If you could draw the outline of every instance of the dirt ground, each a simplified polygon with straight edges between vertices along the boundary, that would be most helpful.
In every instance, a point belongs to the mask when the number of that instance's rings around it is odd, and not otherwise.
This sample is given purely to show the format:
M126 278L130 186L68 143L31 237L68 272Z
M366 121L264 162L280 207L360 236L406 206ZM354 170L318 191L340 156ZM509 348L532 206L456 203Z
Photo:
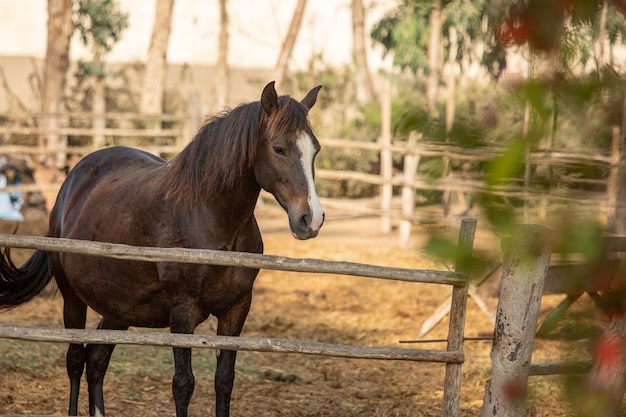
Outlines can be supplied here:
M231 416L369 416L373 417L438 416L442 411L444 364L343 359L293 354L239 352ZM265 337L377 346L407 346L399 340L415 339L421 324L450 294L449 287L329 275L301 274L263 270L255 285L252 309L242 335L249 337ZM447 226L416 225L409 251L397 247L397 234L382 235L378 219L348 217L327 209L327 221L319 237L308 241L296 241L290 236L285 215L267 204L257 211L268 253L293 257L358 262L407 268L444 269L452 266L423 253L422 248L429 234L435 232L455 237L459 223L455 220ZM65 369L66 345L0 340L0 414L35 414L66 415L68 385ZM117 346L105 383L105 397L108 416L154 416L175 415L170 386L173 364L170 349L128 346ZM480 415L485 382L490 374L490 341L466 341L461 402L462 416ZM62 299L52 288L30 303L0 314L0 323L62 328ZM575 416L565 396L563 379L554 376L530 378L528 408L531 416ZM214 406L213 377L216 356L211 351L194 350L196 385L189 416L212 415ZM533 362L584 354L589 341L571 342L537 341ZM494 326L471 299L468 303L466 336L491 335ZM499 251L497 240L483 232L480 223L475 246L482 250ZM20 225L19 234L44 235L47 223L41 220ZM448 321L444 319L426 338L446 338ZM217 324L210 319L195 332L213 334ZM86 383L81 394L80 415L88 415ZM542 309L543 316L560 299L546 297ZM445 349L443 342L409 346L430 349ZM495 308L497 300L493 289L482 292ZM93 328L99 319L92 314L88 324ZM19 263L26 257L25 252L15 251ZM11 231L12 225L3 224L3 232ZM582 310L589 303L583 299Z

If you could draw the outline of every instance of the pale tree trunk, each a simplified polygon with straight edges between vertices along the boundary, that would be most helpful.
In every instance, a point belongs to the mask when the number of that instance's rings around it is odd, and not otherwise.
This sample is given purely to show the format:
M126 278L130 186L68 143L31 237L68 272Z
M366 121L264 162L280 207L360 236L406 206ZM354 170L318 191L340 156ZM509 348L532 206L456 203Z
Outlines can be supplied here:
M598 30L599 30L598 37L595 49L596 49L596 59L595 57L597 71L601 71L607 61L606 56L605 40L606 34L606 28L608 8L608 0L604 0L602 3L602 6L600 14L600 20Z
M228 20L227 0L219 0L220 14L220 27L218 45L218 56L215 81L216 103L216 111L220 111L224 109L228 102L229 96L229 90L230 76L228 62L229 36L228 31Z
M455 27L451 27L449 35L449 47L448 66L447 89L446 112L446 142L449 142L448 134L452 129L455 119L456 101L456 59L458 48L457 32ZM450 202L451 192L448 190L444 190L442 201L445 216L448 216L450 211ZM443 178L446 178L449 174L450 161L448 157L443 157ZM462 193L458 193L459 198L463 204L464 197Z
M172 17L172 12L175 0L157 0L154 24L144 74L140 111L145 114L159 114L163 112L162 105L164 91L167 60L167 51L171 31ZM160 127L160 121L154 121L154 128Z
M74 30L74 25L72 19L72 0L48 0L47 46L44 67L41 111L51 116L42 119L43 130L49 132L40 137L40 144L50 149L61 149L54 155L48 154L44 161L48 166L53 167L60 172L64 170L66 162L66 155L64 149L67 145L65 137L56 132L61 126L61 120L58 115L65 110L64 101L64 93L66 82L66 75L69 65L70 40Z
M274 72L275 76L276 87L280 88L287 72L288 66L301 25L306 6L307 0L298 0L290 24L288 31L282 44L280 52L276 63Z
M359 103L365 103L372 102L375 97L375 91L368 65L367 58L367 54L365 42L365 12L362 0L352 0L352 24L353 46L352 54L355 67L356 94L356 98Z
M428 109L430 114L433 115L436 110L436 102L439 79L439 66L440 60L442 15L440 1L435 1L429 18L430 35L428 49L428 64L429 72L427 80L426 92Z
M106 120L104 116L106 109L106 95L105 72L105 67L102 46L96 42L93 47L94 49L94 63L99 67L99 72L93 79L93 90L91 111L93 112L92 126L95 132L92 138L92 146L95 148L100 148L106 146L106 136L102 133L106 126Z
M498 296L498 304L494 334L490 356L492 363L491 378L485 383L484 400L481 411L481 417L523 417L527 416L526 403L526 390L540 307L541 295L544 287L545 277L550 261L552 249L547 243L546 235L548 230L536 225L522 225L513 229L511 236L502 241L503 261L503 271Z
M101 148L107 146L106 137L103 132L106 127L106 120L104 116L106 112L106 87L104 77L97 77L93 83L93 91L92 104L93 122L92 126L95 131L92 140L92 146L95 148Z

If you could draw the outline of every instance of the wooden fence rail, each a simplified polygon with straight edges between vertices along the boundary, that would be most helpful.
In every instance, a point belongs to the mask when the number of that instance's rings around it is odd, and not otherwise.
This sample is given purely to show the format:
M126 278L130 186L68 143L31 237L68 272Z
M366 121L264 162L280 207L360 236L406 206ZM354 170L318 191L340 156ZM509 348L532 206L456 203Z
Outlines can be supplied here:
M459 253L456 266L456 272L385 267L347 262L333 262L316 259L298 259L279 256L201 249L140 247L118 244L66 239L0 234L0 247L25 248L49 251L77 253L89 256L101 256L132 261L201 263L254 268L349 275L414 282L453 285L452 309L446 350L435 350L357 346L293 340L196 335L184 335L152 332L34 328L11 325L0 325L0 338L4 338L45 342L118 344L173 346L197 348L247 350L252 351L294 353L352 358L438 362L446 364L444 385L443 416L448 417L458 416L460 412L461 367L464 360L463 344L466 310L469 262L471 257L476 225L475 219L463 219L459 235Z
M0 247L22 248L100 256L126 260L154 262L174 262L208 264L224 266L234 266L300 272L349 275L362 277L461 286L465 285L466 280L464 274L448 271L396 268L349 262L325 261L317 259L295 258L239 252L201 249L142 247L118 244L58 238L0 234Z
M292 340L268 338L254 338L208 335L193 335L156 332L72 329L54 329L38 327L31 327L0 324L0 338L46 342L145 345L165 347L177 347L211 349L224 349L280 353L293 353L363 359L400 360L454 363L463 363L464 357L462 352L384 347L370 347Z

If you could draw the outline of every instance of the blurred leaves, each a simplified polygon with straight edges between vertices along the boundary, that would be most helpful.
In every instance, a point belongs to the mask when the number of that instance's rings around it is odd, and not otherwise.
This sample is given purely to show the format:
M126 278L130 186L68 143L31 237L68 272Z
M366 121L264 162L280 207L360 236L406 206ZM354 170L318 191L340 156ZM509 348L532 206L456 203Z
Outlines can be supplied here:
M511 179L524 173L524 162L526 150L526 141L521 139L516 139L511 142L509 146L505 149L503 153L494 158L487 164L485 181L489 187L493 186L506 184Z
M429 17L436 4L441 7L443 19L442 26L442 33L444 38L443 49L445 58L449 53L449 38L450 28L454 27L458 34L456 59L462 62L465 57L472 57L476 52L476 42L483 39L484 34L481 29L484 0L402 0L398 6L382 18L372 29L371 38L382 46L387 54L393 54L394 65L402 70L410 71L415 74L419 73L428 74L430 70L428 63L428 49L430 33L430 24Z
M84 45L96 45L106 53L110 51L117 42L121 39L121 35L128 26L128 14L121 11L118 3L114 0L80 0L78 10L75 16L75 25L81 36L82 41Z

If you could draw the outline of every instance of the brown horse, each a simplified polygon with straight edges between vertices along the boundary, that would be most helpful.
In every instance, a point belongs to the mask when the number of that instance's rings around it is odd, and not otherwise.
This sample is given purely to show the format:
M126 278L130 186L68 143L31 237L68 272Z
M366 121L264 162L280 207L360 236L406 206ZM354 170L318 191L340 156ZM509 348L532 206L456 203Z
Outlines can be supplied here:
M320 86L312 89L300 103L287 96L277 97L273 81L264 88L260 101L241 105L212 119L201 128L191 143L169 163L143 151L122 147L113 147L98 151L82 159L70 173L62 186L50 216L48 236L145 246L199 248L262 253L263 245L254 210L261 188L270 192L287 212L292 235L299 240L316 237L325 217L314 187L314 159L320 147L308 121L308 111L315 103ZM132 326L159 328L169 326L172 332L189 334L212 314L218 318L217 335L236 336L240 334L250 308L253 283L259 270L242 268L162 262L156 263L126 261L74 254L37 251L20 269L14 265L6 251L0 258L0 307L8 308L24 303L39 293L54 275L64 301L64 324L66 328L85 328L88 305L102 316L99 328L125 330ZM104 416L103 381L114 345L70 344L67 354L67 369L70 381L69 415L77 415L79 386L85 367L88 386L90 415ZM175 371L172 385L177 417L186 416L194 388L190 348L173 348ZM216 413L218 417L228 416L235 372L236 351L217 351L217 367L215 375Z

